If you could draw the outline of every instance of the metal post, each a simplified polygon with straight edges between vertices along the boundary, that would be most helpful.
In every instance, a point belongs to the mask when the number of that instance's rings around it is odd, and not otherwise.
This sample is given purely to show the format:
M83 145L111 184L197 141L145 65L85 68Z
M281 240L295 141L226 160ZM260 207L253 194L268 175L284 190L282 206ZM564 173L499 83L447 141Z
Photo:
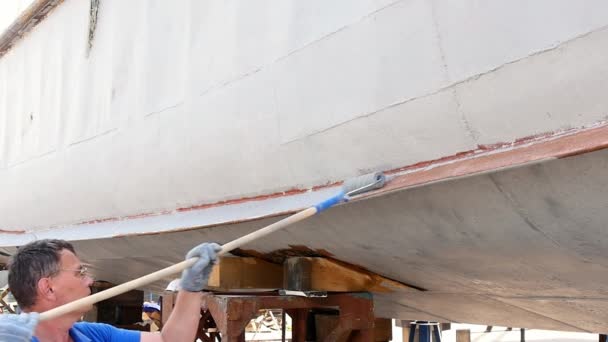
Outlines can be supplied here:
M520 340L521 342L525 342L525 330L526 329L522 328L520 330Z
M422 322L422 324L419 324L419 342L431 342L430 325L426 322Z
M433 342L441 342L441 329L439 324L433 326Z
M302 342L306 341L307 325L306 327L307 321L308 310L304 309L297 309L293 311L293 315L291 315L292 319L292 341L297 342Z
M415 338L416 330L416 326L417 326L416 322L412 322L411 324L410 322L409 337L408 342L414 342Z
M285 309L282 309L281 312L282 321L281 322L281 331L282 335L281 337L281 341L284 342L286 341L286 313Z

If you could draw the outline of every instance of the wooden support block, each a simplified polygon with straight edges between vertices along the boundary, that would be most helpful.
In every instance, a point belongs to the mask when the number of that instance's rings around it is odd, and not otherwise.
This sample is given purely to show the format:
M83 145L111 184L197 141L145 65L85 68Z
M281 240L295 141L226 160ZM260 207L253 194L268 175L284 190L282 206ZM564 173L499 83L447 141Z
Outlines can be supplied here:
M374 341L378 342L391 341L392 339L392 320L384 318L376 318L374 324Z
M178 293L169 291L165 291L162 297L161 304L161 321L163 326L164 326L166 322L167 322L174 307L176 299L177 294Z
M409 328L411 324L412 320L402 320L396 319L395 321L395 325L396 327Z
M411 323L416 321L408 320L396 320L395 322L397 327L401 327L402 329L402 339L404 342L409 341L409 336L411 331ZM418 342L419 336L419 329L414 330L414 340Z
M333 332L337 325L339 319L337 315L326 315L318 314L313 318L315 318L316 340L319 341L325 341L329 335ZM351 332L352 331L346 331L342 333L342 335L338 336L335 342L346 342Z
M331 315L315 314L315 324L317 341L324 341L337 326L339 318L337 315ZM374 322L373 337L373 342L387 342L392 340L392 326L391 319L380 318L376 318ZM347 342L351 333L350 331L346 331L343 335L338 337L336 342Z
M419 290L406 285L386 278L371 272L348 265L324 258L312 257L295 257L285 260L283 275L284 273L283 287L290 290L305 291L357 292L361 291L370 292L388 292L399 291L418 292Z
M212 272L207 287L211 289L224 290L249 289L276 289L282 287L283 270L281 266L253 257L220 257L218 262L214 267Z
M456 330L456 342L471 342L470 330L468 329L465 329L461 330Z
M410 327L408 326L403 326L402 329L402 341L409 341L410 329Z

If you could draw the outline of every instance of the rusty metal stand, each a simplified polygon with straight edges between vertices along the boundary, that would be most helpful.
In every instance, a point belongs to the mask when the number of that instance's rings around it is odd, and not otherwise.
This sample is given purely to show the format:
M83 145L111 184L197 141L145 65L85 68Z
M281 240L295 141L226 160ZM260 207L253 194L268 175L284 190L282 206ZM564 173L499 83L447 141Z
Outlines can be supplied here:
M15 313L15 312L10 306L10 305L5 302L4 299L10 292L10 290L11 289L7 288L1 292L0 295L0 313L1 313L5 310L9 312L10 313Z
M306 338L308 313L311 309L330 308L339 310L338 322L334 329L328 334L324 341L335 341L348 335L348 341L373 341L374 329L373 299L370 293L347 293L331 294L324 298L274 295L255 295L251 294L241 295L207 293L203 300L203 307L212 317L213 323L221 333L222 342L245 341L245 328L248 323L257 313L261 309L283 309L292 317L292 342L304 342ZM202 339L208 341L220 336L216 335L209 339ZM201 323L203 327L207 324L201 319ZM209 317L203 316L207 323Z
M199 321L199 326L197 332L197 338L204 342L221 342L221 337L219 336L219 332L213 318L208 310L201 310L201 317Z

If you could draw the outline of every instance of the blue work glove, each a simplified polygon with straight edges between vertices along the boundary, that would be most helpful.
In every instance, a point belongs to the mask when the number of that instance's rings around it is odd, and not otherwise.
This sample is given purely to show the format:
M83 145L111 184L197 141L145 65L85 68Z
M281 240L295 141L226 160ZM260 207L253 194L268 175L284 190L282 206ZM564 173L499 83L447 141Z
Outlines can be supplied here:
M213 267L217 259L217 253L221 250L221 246L216 243L204 243L189 251L185 258L188 259L195 257L199 258L193 266L183 271L180 283L181 289L192 292L199 292L206 286Z
M18 315L14 314L0 314L0 341L30 342L39 319L39 313L23 313Z

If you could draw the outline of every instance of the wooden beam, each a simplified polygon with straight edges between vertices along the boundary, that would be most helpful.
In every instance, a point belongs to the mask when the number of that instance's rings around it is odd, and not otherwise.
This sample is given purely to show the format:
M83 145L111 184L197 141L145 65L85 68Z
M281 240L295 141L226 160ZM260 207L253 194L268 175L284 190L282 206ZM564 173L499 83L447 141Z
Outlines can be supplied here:
M282 287L283 270L281 266L253 257L220 257L219 261L214 267L208 283L208 288L218 290L258 289L277 289Z
M284 273L283 287L290 290L305 291L357 292L355 291L379 292L384 293L397 291L418 292L419 290L381 276L372 272L325 258L311 257L295 257L285 260L283 275Z
M378 342L387 342L392 340L392 320L385 318L376 318L374 325L374 340Z
M406 326L402 326L402 341L409 341L410 329L410 325Z
M165 291L162 296L161 305L161 323L163 327L168 320L174 307L177 293L175 292L169 291Z
M456 330L456 342L470 342L471 340L471 334L469 329L463 329L461 330Z
M332 333L338 324L339 316L335 315L329 315L317 314L314 316L315 320L315 325L317 341L325 341L328 336ZM373 342L387 342L392 340L392 319L376 318L374 321L373 338ZM346 333L338 337L336 342L346 342L350 340L350 335L351 331L346 331Z
M310 291L352 292L357 291L380 292L384 293L398 291L418 292L419 290L368 271L325 258L307 257L296 257L287 259L282 267L278 265L253 257L221 257L211 273L208 285L208 289L217 290L268 289L285 288L291 290Z

